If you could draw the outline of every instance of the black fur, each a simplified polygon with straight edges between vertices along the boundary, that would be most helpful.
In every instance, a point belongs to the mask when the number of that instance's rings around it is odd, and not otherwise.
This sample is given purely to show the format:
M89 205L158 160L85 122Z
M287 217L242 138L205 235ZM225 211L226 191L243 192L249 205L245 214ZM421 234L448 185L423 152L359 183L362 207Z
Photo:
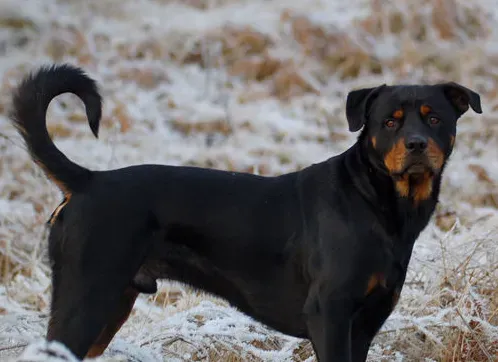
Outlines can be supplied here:
M60 182L64 190L81 191L84 184L88 182L92 175L90 171L83 167L74 163L56 148L49 136L46 126L45 116L49 105L53 98L63 93L74 93L84 102L90 127L93 133L97 138L101 113L101 98L96 83L84 74L83 70L67 65L43 67L39 72L34 73L25 78L18 87L13 97L13 110L10 115L13 123L23 137L30 153L35 162L41 165L49 178Z
M415 240L427 224L437 203L442 172L453 146L457 118L464 112L465 100L480 113L478 94L454 84L427 86L383 86L377 89L352 91L348 96L347 117L352 130L363 129L356 143L343 153L297 172L271 177L201 168L154 165L140 165L102 172L90 171L74 164L55 148L46 131L45 112L52 98L64 92L72 92L83 98L93 133L97 134L101 110L101 100L95 83L78 68L64 65L41 69L22 82L14 97L14 122L21 131L34 158L63 189L66 200L54 214L49 241L49 251L53 275L53 290L48 339L61 341L79 357L99 355L103 351L131 310L129 291L155 293L157 279L177 280L224 298L249 316L283 333L311 340L319 361L365 361L371 341L394 307L402 289ZM430 105L430 113L419 114L423 104ZM394 161L406 149L398 170ZM400 107L395 122L387 122ZM413 139L421 147L412 148Z

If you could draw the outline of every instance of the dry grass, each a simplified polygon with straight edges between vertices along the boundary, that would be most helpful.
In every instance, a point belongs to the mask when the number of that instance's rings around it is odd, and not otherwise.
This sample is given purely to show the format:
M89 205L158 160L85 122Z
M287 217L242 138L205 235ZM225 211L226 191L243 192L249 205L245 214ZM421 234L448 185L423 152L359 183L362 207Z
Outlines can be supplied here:
M279 4L270 0L255 11L251 2L233 0L176 2L171 0L157 0L137 8L132 1L90 1L84 10L77 1L51 1L51 7L24 14L3 11L0 17L0 50L7 56L1 64L0 103L0 320L0 350L0 358L4 344L26 343L42 336L49 304L50 272L46 261L45 220L60 200L56 189L45 180L31 162L6 120L11 88L35 64L48 61L69 61L83 66L101 82L106 102L100 142L91 137L79 100L64 96L54 101L50 111L49 133L73 160L99 170L146 161L204 166L269 175L295 170L344 150L356 137L345 132L344 99L349 89L381 83L457 81L480 92L485 113L478 117L471 112L459 121L456 149L444 178L441 201L434 218L418 241L400 303L376 339L370 354L371 360L392 360L401 355L405 361L495 361L498 355L498 257L495 249L498 232L498 168L495 158L498 145L498 59L492 45L498 38L495 21L482 0L472 3L455 0L403 0L395 2L372 0L365 16L337 13L333 2ZM309 342L289 338L268 330L228 308L223 301L175 284L164 283L155 297L141 297L132 316L118 336L119 343L142 348L127 349L117 342L109 353L120 351L135 361L169 359L203 361L311 361L313 353ZM272 14L268 17L254 15L262 10ZM32 323L25 322L33 315L41 317ZM95 27L88 26L88 19L95 20ZM169 6L166 14L159 6Z

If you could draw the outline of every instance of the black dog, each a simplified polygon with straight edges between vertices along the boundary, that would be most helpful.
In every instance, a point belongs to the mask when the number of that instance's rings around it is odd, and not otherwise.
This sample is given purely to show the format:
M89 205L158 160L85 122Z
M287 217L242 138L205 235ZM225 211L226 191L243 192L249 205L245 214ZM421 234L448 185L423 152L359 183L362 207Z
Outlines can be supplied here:
M442 173L454 145L457 119L471 106L475 112L482 113L479 94L457 84L379 86L348 93L346 111L350 132L363 129L356 143L344 153L299 171L275 177L267 177L210 169L156 165L141 165L103 172L89 170L72 162L55 147L46 129L46 110L52 99L65 92L75 93L84 102L91 130L97 137L101 112L101 98L96 83L79 69L68 64L42 68L24 79L15 93L11 118L23 137L34 160L63 192L65 198L50 218L49 253L53 275L52 305L47 339L61 341L80 358L100 355L127 318L139 293L155 293L157 279L177 280L224 298L247 315L285 334L311 339L318 361L365 361L372 340L396 304L403 285L415 240L426 226L438 200Z

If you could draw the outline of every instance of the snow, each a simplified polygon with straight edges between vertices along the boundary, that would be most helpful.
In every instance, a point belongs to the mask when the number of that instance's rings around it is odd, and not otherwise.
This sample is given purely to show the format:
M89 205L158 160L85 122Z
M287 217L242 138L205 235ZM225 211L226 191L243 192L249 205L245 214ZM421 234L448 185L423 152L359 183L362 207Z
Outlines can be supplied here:
M206 10L187 5L204 1L142 0L48 0L0 1L0 299L0 361L74 361L63 345L44 342L50 301L50 274L46 254L46 220L60 201L60 193L31 162L20 139L6 118L11 88L26 71L56 60L79 64L100 83L104 96L104 120L98 140L93 137L86 122L73 120L83 113L80 101L66 94L53 101L49 113L49 127L57 130L56 145L73 160L91 169L102 170L140 163L191 164L265 174L289 172L333 156L349 147L358 135L349 133L343 111L348 90L384 83L456 81L480 92L484 113L478 116L470 110L459 122L456 147L444 176L441 197L436 214L417 241L400 302L373 343L368 360L410 361L462 360L485 361L496 359L498 300L498 164L497 81L498 7L495 0L444 0L458 10L457 36L443 41L438 29L448 17L440 16L434 24L430 11L444 1L400 0L394 5L375 0L289 0L216 0ZM130 317L99 361L187 361L194 360L313 361L309 343L271 331L214 297L194 291L178 283L161 282L157 296L139 298ZM208 35L227 27L241 29L248 26L268 37L273 45L255 54L294 62L296 71L314 91L278 98L271 78L261 82L249 82L226 71L230 64L219 40L204 41ZM334 58L322 59L301 49L286 16L304 15L311 25L331 34L326 44L363 66L355 77L344 77L348 64ZM382 7L376 18L387 30L397 11L404 15L405 26L396 33L372 34L358 25L361 20L371 21L376 6ZM485 30L478 38L464 31L476 26L468 14L474 14ZM202 67L193 55L199 43L210 67ZM427 39L418 41L416 27L405 24L421 24L426 27ZM338 34L351 42L344 45L330 44ZM226 134L201 130L201 126L212 129L231 128ZM382 73L367 70L377 61L382 67ZM182 61L189 54L194 59L189 65Z

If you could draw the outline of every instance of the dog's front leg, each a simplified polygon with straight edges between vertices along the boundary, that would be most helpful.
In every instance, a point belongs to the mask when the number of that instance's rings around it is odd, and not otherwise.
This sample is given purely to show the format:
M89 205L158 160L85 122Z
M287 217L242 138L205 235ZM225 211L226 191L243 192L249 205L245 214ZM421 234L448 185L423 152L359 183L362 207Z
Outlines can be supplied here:
M352 307L352 301L348 298L339 298L331 294L325 293L321 295L317 294L312 294L309 296L305 306L305 311L309 335L318 361L321 362L351 362L352 355L351 350Z

